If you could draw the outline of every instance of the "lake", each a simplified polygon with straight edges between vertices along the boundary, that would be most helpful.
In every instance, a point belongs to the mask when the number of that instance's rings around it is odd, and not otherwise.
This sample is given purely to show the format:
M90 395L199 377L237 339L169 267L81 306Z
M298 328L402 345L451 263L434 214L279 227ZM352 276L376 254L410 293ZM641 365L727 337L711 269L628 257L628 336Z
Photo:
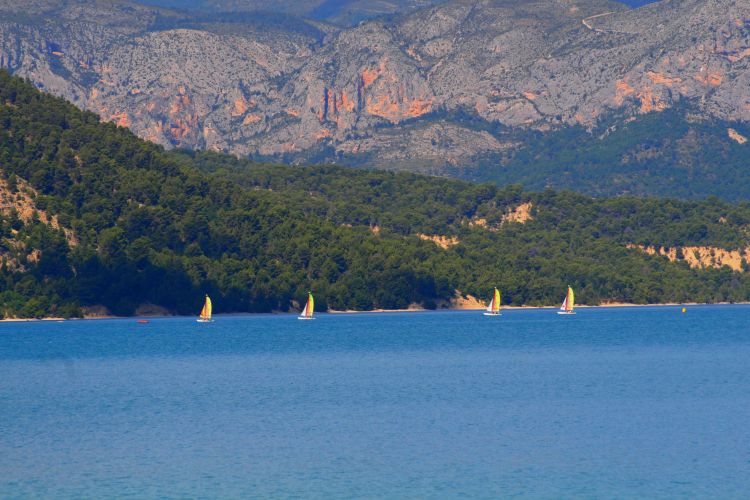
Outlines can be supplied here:
M374 497L471 498L522 497L745 497L750 489L750 306L690 306L683 315L678 307L580 309L574 317L560 317L552 310L512 310L495 319L475 312L384 313L343 315L323 314L314 321L299 321L292 315L218 316L212 324L197 324L193 318L152 319L144 326L131 319L0 324L0 496L73 498L140 497L294 497L315 498Z

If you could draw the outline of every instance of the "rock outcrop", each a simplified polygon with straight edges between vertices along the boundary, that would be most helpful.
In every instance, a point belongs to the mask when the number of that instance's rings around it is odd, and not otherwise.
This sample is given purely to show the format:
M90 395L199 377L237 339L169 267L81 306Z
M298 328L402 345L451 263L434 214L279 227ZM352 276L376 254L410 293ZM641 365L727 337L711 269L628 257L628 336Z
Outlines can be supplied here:
M28 224L37 221L54 229L62 231L70 247L78 245L78 239L72 230L60 224L57 215L51 215L37 206L34 200L39 194L24 180L13 176L12 180L0 178L0 216L12 220L16 217L21 223ZM11 228L10 233L0 238L0 266L19 271L27 270L23 262L32 263L38 262L41 256L41 251L37 248L32 248L28 242L18 238L18 229Z
M672 262L684 261L692 268L720 268L725 266L737 272L744 272L750 264L750 247L742 249L729 250L717 247L701 246L694 246L674 247L670 248L638 245L629 244L627 248L637 249L651 255L660 255L666 257Z

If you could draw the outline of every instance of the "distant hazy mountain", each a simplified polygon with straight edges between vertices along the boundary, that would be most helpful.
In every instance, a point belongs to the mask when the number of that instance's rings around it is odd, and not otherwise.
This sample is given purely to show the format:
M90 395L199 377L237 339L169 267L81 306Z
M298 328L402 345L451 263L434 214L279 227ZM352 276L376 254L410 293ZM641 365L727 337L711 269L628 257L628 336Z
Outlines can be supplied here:
M659 0L622 0L622 4L623 2L631 7L639 7L647 4L654 3Z
M165 7L208 12L246 12L259 11L285 13L303 17L330 22L344 26L351 26L361 21L386 14L401 13L436 4L444 0L310 0L306 1L292 0L145 0L140 3Z
M189 13L105 0L31 0L20 7L15 0L0 0L0 65L71 101L164 146L202 148L291 161L328 161L425 171L479 178L510 178L492 173L516 162L521 153L533 159L538 138L575 131L590 133L611 122L614 127L679 106L692 110L683 120L719 120L713 130L734 149L748 139L742 125L750 119L750 5L744 0L667 0L633 10L609 0L458 0L341 29L288 14ZM696 162L696 151L673 141L660 149L664 166ZM612 141L613 155L630 167L649 154L632 155ZM532 160L522 162L518 168L536 168ZM544 174L550 185L558 185L560 179ZM595 137L612 137L606 130Z
M282 12L332 22L351 25L366 19L385 14L399 13L441 3L446 0L312 0L306 1L290 0L156 0L141 0L142 4L181 9L203 11L216 11L231 12L254 11ZM637 7L655 2L657 0L620 0L625 4L633 7ZM521 3L526 0L516 0Z

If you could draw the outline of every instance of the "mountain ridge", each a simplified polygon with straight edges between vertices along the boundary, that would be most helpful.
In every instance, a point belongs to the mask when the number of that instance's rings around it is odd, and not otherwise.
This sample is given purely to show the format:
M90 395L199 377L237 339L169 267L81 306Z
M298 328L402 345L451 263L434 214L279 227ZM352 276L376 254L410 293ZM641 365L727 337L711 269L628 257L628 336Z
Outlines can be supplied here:
M122 2L33 1L21 16L0 21L0 65L46 89L164 146L198 148L299 163L317 160L373 165L361 159L377 158L381 166L390 164L443 174L459 169L479 170L534 144L518 142L514 135L494 134L466 127L441 115L469 114L489 127L547 132L580 126L592 131L612 110L636 118L696 100L703 118L743 123L750 119L750 6L734 0L667 0L635 9L604 0L536 0L528 2L453 0L412 13L331 30L301 19L284 17L266 27L262 20L217 18L208 21L183 13ZM14 2L4 1L0 11L9 12Z
M400 14L427 6L440 4L446 0L383 0L372 2L364 2L360 0L316 0L305 3L261 0L141 0L142 4L187 10L208 11L239 12L268 11L289 13L302 17L306 17L350 27L365 20L380 16L392 14ZM632 8L651 3L657 0L617 0Z

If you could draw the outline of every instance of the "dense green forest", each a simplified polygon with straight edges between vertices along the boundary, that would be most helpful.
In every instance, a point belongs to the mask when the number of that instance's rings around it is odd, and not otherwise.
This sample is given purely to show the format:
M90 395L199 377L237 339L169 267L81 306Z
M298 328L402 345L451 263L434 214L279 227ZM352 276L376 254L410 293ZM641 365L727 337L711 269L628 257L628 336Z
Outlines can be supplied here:
M703 115L694 103L678 103L671 109L632 117L614 113L610 116L602 117L594 131L578 126L567 127L553 132L514 131L508 139L525 145L512 157L469 176L476 180L493 181L501 183L516 182L532 189L569 189L598 196L630 195L687 198L704 198L711 194L730 201L750 200L750 144L737 142L728 135L730 129L744 138L750 138L749 124L715 119L697 118Z
M749 245L750 204L731 205L714 198L702 202L630 198L595 199L564 191L525 192L517 185L501 187L402 173L356 170L332 166L296 167L256 163L219 154L166 151L61 100L39 92L31 84L0 71L0 180L4 191L0 213L0 310L5 317L78 316L86 306L103 305L115 314L132 314L140 303L157 304L182 315L197 313L204 293L213 295L216 311L288 311L312 289L321 308L344 309L403 308L415 302L429 308L443 305L457 293L485 297L494 285L502 289L505 303L537 305L558 303L569 283L577 289L579 302L593 304L609 300L641 303L741 301L750 299L750 276L724 268L702 270L626 247L630 244L665 246L704 245L733 249ZM531 220L515 223L506 216L524 203L529 203ZM420 238L419 234L455 238L447 249ZM35 213L24 213L17 200L29 198Z

